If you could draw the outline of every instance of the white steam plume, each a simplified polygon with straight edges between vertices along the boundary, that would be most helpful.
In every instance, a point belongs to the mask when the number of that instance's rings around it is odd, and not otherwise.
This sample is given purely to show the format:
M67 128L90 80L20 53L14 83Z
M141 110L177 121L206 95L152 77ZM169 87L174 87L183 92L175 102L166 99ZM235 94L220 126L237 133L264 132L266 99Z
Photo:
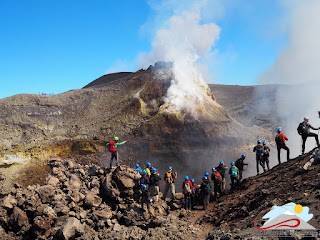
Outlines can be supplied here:
M220 29L214 22L204 23L201 14L202 10L206 5L207 1L192 1L193 7L188 7L186 11L181 11L170 17L166 27L157 31L152 44L152 52L141 56L142 63L147 63L161 61L172 62L173 66L174 80L173 78L164 101L169 105L169 109L178 110L186 110L192 112L197 102L202 100L206 95L208 87L203 78L203 61L200 66L200 59L212 54L212 47L219 37ZM172 3L177 1L166 1Z
M291 148L294 156L300 153L300 138L296 130L298 123L302 121L304 116L310 116L310 123L316 127L320 127L317 111L320 110L320 69L319 65L320 59L320 33L318 25L320 21L320 1L313 0L290 2L291 18L289 29L288 44L279 55L277 60L273 67L262 75L262 82L266 83L280 83L294 86L286 86L280 87L277 93L277 113L286 124L285 129L290 140L288 144ZM315 146L314 139L308 139L309 145L305 150L308 151Z

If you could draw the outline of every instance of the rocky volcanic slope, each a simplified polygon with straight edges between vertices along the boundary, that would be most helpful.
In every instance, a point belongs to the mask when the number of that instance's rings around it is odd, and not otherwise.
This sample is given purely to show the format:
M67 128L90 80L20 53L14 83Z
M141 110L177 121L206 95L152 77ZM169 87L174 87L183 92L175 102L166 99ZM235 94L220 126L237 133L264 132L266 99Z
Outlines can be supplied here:
M249 239L270 239L272 237L256 238L251 237L263 234L253 228L253 219L263 210L275 205L282 205L289 202L294 202L310 208L310 213L314 214L314 218L308 222L316 228L320 229L320 165L314 165L309 172L301 172L301 166L308 160L308 155L284 163L259 176L246 179L242 189L222 197L216 202L212 202L208 211L204 212L200 210L188 211L181 209L182 200L172 203L161 200L153 204L150 213L142 211L138 202L139 193L138 180L140 176L135 170L124 165L110 170L105 170L94 164L84 166L71 160L64 160L54 159L49 162L50 172L43 185L25 185L15 184L11 190L6 191L1 187L0 216L0 233L1 239L13 240L26 239L115 239L242 239L249 237ZM181 193L177 193L178 199L182 199ZM296 231L296 235L302 234Z

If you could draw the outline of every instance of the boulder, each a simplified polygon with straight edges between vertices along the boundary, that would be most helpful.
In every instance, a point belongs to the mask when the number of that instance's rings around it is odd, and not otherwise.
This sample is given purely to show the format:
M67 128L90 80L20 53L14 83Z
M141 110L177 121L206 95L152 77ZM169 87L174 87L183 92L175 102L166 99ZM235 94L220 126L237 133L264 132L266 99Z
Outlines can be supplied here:
M17 207L16 206L13 210L13 212L10 217L9 220L9 224L11 229L15 232L19 232L24 233L29 230L30 226L29 221L27 215L24 211Z
M53 199L55 195L55 191L53 186L49 185L44 185L44 186L37 187L35 191L38 193L40 200L41 198L42 203L50 203Z
M10 194L4 198L1 204L1 208L2 207L10 209L14 208L17 204L17 199L16 201L15 197Z
M87 206L91 208L93 207L97 207L101 204L102 200L96 193L92 192L88 192L88 193L85 198L84 201L84 202Z
M78 219L73 217L69 217L71 218L66 219L62 225L57 235L58 239L69 240L69 239L73 239L84 234L84 227Z

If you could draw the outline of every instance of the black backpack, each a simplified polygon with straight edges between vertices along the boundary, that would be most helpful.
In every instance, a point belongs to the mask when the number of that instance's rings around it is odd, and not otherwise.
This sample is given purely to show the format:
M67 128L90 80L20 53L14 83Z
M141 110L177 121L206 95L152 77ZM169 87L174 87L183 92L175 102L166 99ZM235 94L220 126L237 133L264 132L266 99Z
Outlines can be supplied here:
M282 139L282 135L276 135L275 140L277 146L279 146L283 145Z
M306 126L305 122L301 122L298 126L297 131L299 135L307 135L308 133L307 124Z

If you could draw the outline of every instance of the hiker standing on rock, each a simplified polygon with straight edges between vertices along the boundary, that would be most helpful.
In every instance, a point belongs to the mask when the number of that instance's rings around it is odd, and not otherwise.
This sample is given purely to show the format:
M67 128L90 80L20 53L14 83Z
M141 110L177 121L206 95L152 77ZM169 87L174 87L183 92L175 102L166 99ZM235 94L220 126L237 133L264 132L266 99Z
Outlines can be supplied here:
M287 152L287 161L289 161L290 151L288 147L286 146L285 141L289 140L288 139L287 136L283 133L282 132L280 127L278 127L277 130L277 134L275 138L276 146L277 144L278 160L279 164L281 164L280 153L281 149L285 149Z
M230 177L231 181L231 189L234 189L235 185L236 182L237 184L238 188L240 184L239 179L239 169L235 166L235 162L231 162L231 166L229 170Z
M270 170L269 164L270 148L266 145L266 141L264 141L262 142L264 150L263 157L263 162L262 160L263 167L263 169L266 163L266 165L268 170Z
M164 178L165 182L165 189L163 195L163 199L165 200L168 194L169 189L170 190L172 197L171 195L171 200L174 200L175 198L175 187L174 182L177 177L177 172L173 172L172 166L170 166L169 165L168 170L165 174Z
M150 193L149 193L147 185L143 184L141 186L141 197L140 199L142 211L146 211L144 209L144 204L148 205L147 206L147 209L150 214L151 214L151 206L152 198L150 197Z
M195 181L193 177L191 180L191 181L193 188L193 192L191 196L191 200L192 208L193 210L195 206L198 205L199 192L200 190L199 186Z
M145 185L148 187L150 183L148 176L147 178L147 174L146 170L142 170L141 177L139 181L140 186Z
M201 179L203 180L200 187L201 194L203 198L203 210L206 210L209 204L211 190L212 188L210 181L207 176L205 176Z
M239 182L241 182L243 174L244 168L245 165L249 165L246 163L244 163L244 161L246 157L245 153L244 155L243 153L240 158L236 160L235 165L238 168L239 172Z
M151 163L150 162L146 162L146 166L145 169L147 173L147 177L150 178L151 174Z
M216 168L216 169L220 174L222 176L221 191L223 193L225 193L226 187L226 183L225 172L226 172L228 168L224 163L225 162L221 160L219 164Z
M190 181L188 176L185 176L185 180L182 184L182 191L184 195L184 208L187 210L191 210L192 206L191 201L191 197L193 193L193 185L191 181Z
M155 202L158 202L159 188L159 183L161 179L161 178L156 168L153 167L151 170L151 175L149 180L150 184L149 186L150 190L150 194L153 198Z
M319 142L318 135L315 133L310 132L310 129L317 130L319 130L320 128L320 127L318 128L313 127L309 122L309 118L306 116L305 118L304 116L304 121L300 123L297 129L297 130L300 136L301 134L302 140L302 154L304 154L305 148L305 144L308 137L314 137L316 141L317 147L319 147Z
M213 167L212 170L211 179L213 183L214 187L214 196L216 201L218 198L218 193L220 198L221 195L221 192L222 178L221 174L217 171L215 167Z
M114 159L116 163L116 166L120 166L118 164L118 146L122 145L126 143L126 141L121 142L117 142L119 141L119 137L115 136L114 136L113 140L110 140L106 145L106 146L111 154L110 165L110 167L111 169L112 165Z
M259 175L259 165L263 166L262 167L264 172L266 171L264 167L261 162L263 161L263 147L262 143L260 139L257 140L257 145L253 148L253 152L256 152L256 161L257 175Z

